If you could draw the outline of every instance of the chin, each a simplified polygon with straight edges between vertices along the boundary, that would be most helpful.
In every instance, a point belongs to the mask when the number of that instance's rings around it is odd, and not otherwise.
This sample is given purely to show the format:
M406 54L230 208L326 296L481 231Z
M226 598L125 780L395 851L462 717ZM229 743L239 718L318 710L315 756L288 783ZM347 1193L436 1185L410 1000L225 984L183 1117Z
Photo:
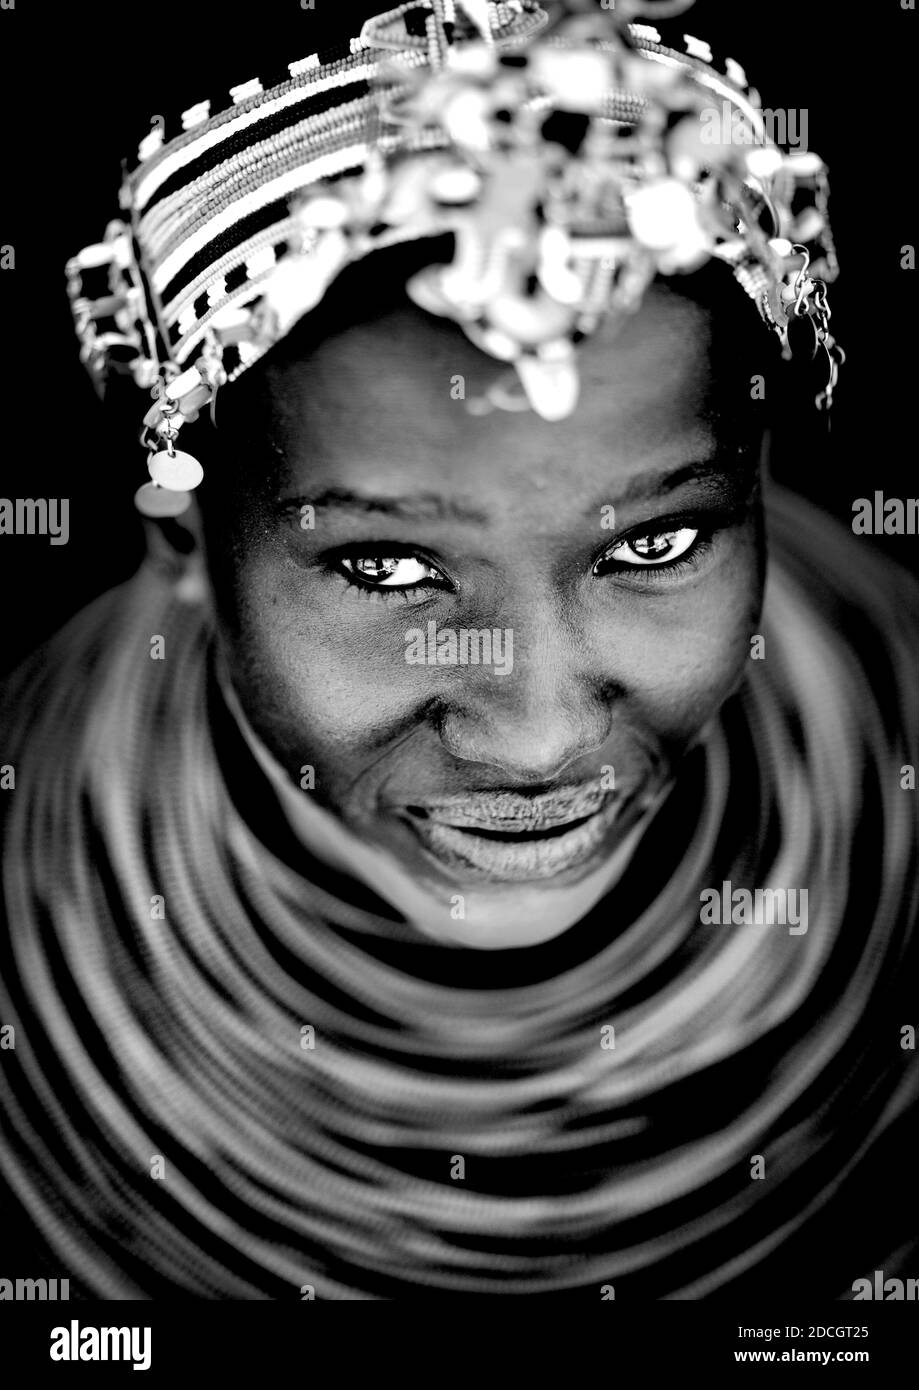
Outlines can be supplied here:
M453 883L446 901L442 879L435 890L431 884L421 903L416 902L408 916L420 933L445 944L484 950L514 949L540 945L562 935L594 908L621 875L644 828L637 824L612 850L590 864L550 878L510 883Z
M404 814L388 817L383 835L377 826L364 826L363 844L375 844L389 870L377 880L419 934L443 944L485 950L501 950L537 946L562 935L590 912L622 874L665 788L646 785L638 795L606 797L590 816L568 819L538 834L483 832L479 824L461 827L428 817L420 821Z
M602 895L602 890L587 902L574 890L554 889L538 884L521 886L511 898L505 894L478 890L456 895L458 901L451 909L457 916L445 916L442 906L427 917L420 913L412 924L426 936L445 944L482 950L501 950L536 946L560 936L578 921Z

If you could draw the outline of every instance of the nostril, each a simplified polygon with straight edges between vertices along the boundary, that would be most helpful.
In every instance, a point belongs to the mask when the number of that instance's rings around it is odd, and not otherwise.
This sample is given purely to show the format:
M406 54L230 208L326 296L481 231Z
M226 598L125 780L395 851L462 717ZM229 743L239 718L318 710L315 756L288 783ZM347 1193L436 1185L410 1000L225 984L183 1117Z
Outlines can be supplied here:
M416 806L409 805L404 809L409 813L421 819L428 819L428 813L424 808Z

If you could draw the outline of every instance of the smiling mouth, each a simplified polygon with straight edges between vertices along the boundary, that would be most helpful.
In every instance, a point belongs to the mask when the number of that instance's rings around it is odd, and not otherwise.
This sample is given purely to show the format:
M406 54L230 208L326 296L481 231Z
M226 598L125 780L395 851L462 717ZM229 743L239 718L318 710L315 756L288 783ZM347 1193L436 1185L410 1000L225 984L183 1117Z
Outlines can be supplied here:
M623 807L618 795L593 786L562 789L542 797L525 798L516 794L488 793L473 797L404 807L405 819L426 851L435 857L440 866L461 871L467 876L493 881L519 882L551 878L584 865L600 851Z
M475 827L453 825L454 828L481 838L510 843L547 839L565 834L590 820L590 814L577 819L552 825L546 825L539 829L533 829L522 827L504 827L500 829L486 828L477 824ZM409 813L421 819L429 819L428 812L419 807L407 807ZM439 824L453 824L440 820Z
M464 835L474 834L477 840L491 840L500 841L504 844L518 844L522 841L535 840L551 840L559 835L565 835L579 826L584 826L591 817L582 815L579 820L569 820L558 826L547 826L542 830L484 830L477 828L470 830L469 826L454 826L455 830L462 830Z

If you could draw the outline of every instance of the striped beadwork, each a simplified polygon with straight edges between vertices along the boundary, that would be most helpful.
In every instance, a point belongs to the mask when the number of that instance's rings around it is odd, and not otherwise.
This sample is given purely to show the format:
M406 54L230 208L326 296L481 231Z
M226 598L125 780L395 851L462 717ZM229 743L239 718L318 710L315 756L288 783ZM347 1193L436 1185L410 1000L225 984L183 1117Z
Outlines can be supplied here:
M803 275L833 277L835 260L824 215L825 185L818 174L814 203L820 211L817 261L804 246L780 256L772 247L799 241L790 211L796 177L783 165L784 196L769 195L735 150L722 155L721 211L714 231L688 221L686 245L676 256L637 235L636 226L655 227L704 193L699 177L673 178L665 148L673 115L726 105L757 145L767 143L757 99L740 64L698 37L663 24L625 24L613 14L596 11L584 32L580 16L533 44L549 18L535 0L413 0L366 22L360 36L290 63L278 77L253 76L193 105L146 136L120 193L125 222L109 228L110 293L126 295L113 325L100 325L74 270L70 288L85 360L100 377L116 349L137 349L128 367L143 386L161 374L191 380L189 412L179 396L177 424L199 408L201 395L246 370L314 304L342 265L399 240L455 229L470 240L461 211L438 221L437 197L421 191L425 212L389 216L371 190L387 180L399 206L398 157L417 156L436 177L438 154L483 175L483 199L508 176L500 162L503 143L532 160L538 121L557 122L542 147L571 152L565 178L579 211L570 222L559 198L553 206L568 242L567 264L554 283L577 276L584 287L582 304L561 336L521 347L531 377L541 346L556 362L604 312L598 286L617 294L610 254L641 261L639 281L687 267L698 250L724 259L769 326L785 334L781 290ZM512 91L512 110L487 107L495 132L485 146L464 143L432 99L449 106L459 83L470 105L484 110L498 89ZM482 279L453 315L483 345L495 337ZM312 225L300 212L316 189L348 218L343 232ZM563 65L573 57L604 80L585 104ZM449 290L431 282L416 292L435 312L452 313ZM553 197L548 187L513 212L521 227ZM641 153L618 155L614 141L640 135ZM525 89L512 83L536 52ZM595 142L592 155L578 149L587 126ZM599 222L589 202L600 187ZM651 183L651 198L641 202L642 182ZM483 242L482 257L494 256L496 247Z
M194 352L210 322L222 310L250 302L291 237L290 203L320 180L359 173L371 142L380 143L380 92L377 86L383 66L395 62L405 69L428 67L428 54L422 46L391 50L373 47L359 38L290 63L283 80L269 85L254 79L231 88L219 110L206 100L180 114L180 127L171 137L140 147L140 163L126 181L126 193L150 283L158 304L161 331L175 363L183 365ZM656 26L633 25L634 45L653 60L690 62L714 91L742 101L746 93L745 76L733 59L721 60L724 74L714 72L704 55L711 48L689 35L682 36L682 47L665 47ZM515 0L497 7L496 42L512 42L533 31L540 14L536 6ZM620 92L610 94L609 118L625 122L633 120L643 98ZM417 5L392 10L389 29ZM367 28L379 35L382 26L371 23Z

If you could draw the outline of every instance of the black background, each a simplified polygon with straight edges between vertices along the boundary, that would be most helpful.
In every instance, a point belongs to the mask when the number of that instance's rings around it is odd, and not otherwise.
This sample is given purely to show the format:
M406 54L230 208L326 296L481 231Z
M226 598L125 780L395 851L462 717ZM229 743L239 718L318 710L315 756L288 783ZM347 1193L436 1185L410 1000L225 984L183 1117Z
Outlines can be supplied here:
M222 4L167 0L146 7L101 0L54 6L18 0L14 10L0 10L0 107L3 122L0 243L15 246L16 269L0 272L0 376L3 386L0 492L4 497L70 497L70 544L55 547L43 536L0 536L0 669L9 668L90 598L132 572L142 555L142 534L130 497L145 474L136 435L115 442L78 358L63 273L67 257L100 237L118 210L121 159L130 156L156 114L173 116L195 102L255 76L270 78L290 62L358 31L364 18L386 6L361 0L315 0L315 10L302 9L298 0ZM803 0L795 6L702 0L685 17L684 28L739 59L766 106L808 109L808 144L830 164L833 226L843 274L831 292L834 331L848 354L829 436L811 429L783 440L773 472L849 523L853 499L879 489L891 496L915 496L913 443L915 274L900 268L901 246L915 242L914 105L918 15L889 0L852 8L829 0ZM918 572L916 537L864 538Z

